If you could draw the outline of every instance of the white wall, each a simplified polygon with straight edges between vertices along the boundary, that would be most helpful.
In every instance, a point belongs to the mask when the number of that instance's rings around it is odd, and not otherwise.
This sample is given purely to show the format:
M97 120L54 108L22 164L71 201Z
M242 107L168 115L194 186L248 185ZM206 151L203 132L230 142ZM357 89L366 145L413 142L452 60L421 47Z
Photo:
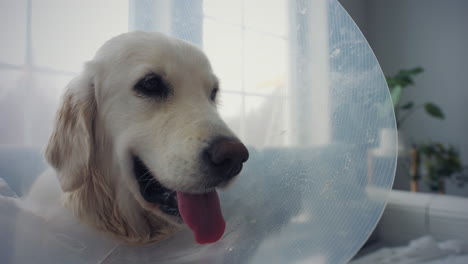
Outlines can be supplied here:
M410 141L434 140L458 146L461 153L464 164L468 164L468 22L468 1L464 0L361 0L357 1L347 0L340 1L363 30L380 63L385 74L392 74L403 68L421 66L425 68L426 72L416 79L416 86L408 89L404 95L405 99L421 103L432 101L438 104L443 110L447 118L443 121L430 118L422 111L417 112L409 118L402 128L402 131ZM446 187L448 193L468 196L468 188L459 189L450 184Z
M367 5L368 0L338 0L345 9L353 19L364 34L367 38L368 34L368 17L369 19L368 12L368 3Z

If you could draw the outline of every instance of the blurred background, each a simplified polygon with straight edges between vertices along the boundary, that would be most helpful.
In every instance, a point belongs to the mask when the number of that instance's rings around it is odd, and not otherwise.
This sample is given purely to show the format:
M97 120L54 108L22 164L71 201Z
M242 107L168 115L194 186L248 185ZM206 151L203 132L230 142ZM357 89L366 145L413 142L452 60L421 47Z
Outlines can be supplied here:
M341 3L362 31L374 52L386 77L393 101L397 122L399 143L398 162L393 189L386 209L376 229L353 263L467 263L468 257L458 255L467 253L468 224L468 200L464 198L468 196L467 176L468 152L468 116L465 109L468 98L468 88L464 76L468 75L468 54L465 49L468 45L468 2L461 0L438 1L434 0L380 0L340 0ZM388 246L397 246L388 251Z
M394 189L410 190L412 177L416 177L419 191L430 192L441 192L462 196L468 196L466 169L468 162L468 116L465 109L468 98L468 88L464 76L468 76L468 54L465 49L468 45L468 2L463 0L438 1L434 0L415 0L411 1L399 0L383 1L361 0L341 0L340 2L358 25L375 53L385 75L392 78L390 85L392 89L399 85L402 87L400 96L396 88L392 97L399 98L398 105L395 109L401 122L399 125L400 155ZM419 153L419 175L411 175L411 166L416 166L410 150L417 149ZM429 108L429 113L425 106L429 103L438 108Z

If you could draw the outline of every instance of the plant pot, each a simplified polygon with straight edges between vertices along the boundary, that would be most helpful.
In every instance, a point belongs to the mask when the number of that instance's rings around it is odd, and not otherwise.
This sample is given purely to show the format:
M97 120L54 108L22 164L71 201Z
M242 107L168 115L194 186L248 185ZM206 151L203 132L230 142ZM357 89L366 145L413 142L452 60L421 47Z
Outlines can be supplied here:
M398 148L397 152L398 156L396 172L394 183L394 189L403 190L407 191L411 189L410 179L409 170L410 172L411 157L410 153L411 147L407 142L405 135L399 130L396 134L398 138L397 148Z
M418 150L416 148L412 147L410 151L411 151L410 176L410 190L413 192L418 192L419 190L418 182L420 178L419 170L420 162L420 158Z
M397 134L398 138L398 156L401 157L408 157L411 155L411 151L412 147L408 139L404 133L400 130L399 129Z

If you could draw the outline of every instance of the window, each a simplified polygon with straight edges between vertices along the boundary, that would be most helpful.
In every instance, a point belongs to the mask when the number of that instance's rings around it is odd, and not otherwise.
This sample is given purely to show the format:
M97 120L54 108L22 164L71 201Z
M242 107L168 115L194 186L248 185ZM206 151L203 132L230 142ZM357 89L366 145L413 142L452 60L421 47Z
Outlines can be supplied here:
M221 81L222 92L220 111L226 121L244 140L247 144L259 147L281 145L288 143L288 132L271 126L283 126L288 120L288 82L287 78L288 68L288 55L287 24L285 12L287 5L287 1L227 1L205 0L203 4L203 47L211 61ZM261 7L268 6L268 11Z
M43 146L49 136L60 96L69 80L80 71L83 63L92 57L100 45L113 36L131 30L161 31L197 44L205 50L221 80L220 112L228 124L250 146L263 147L327 143L330 135L328 109L327 27L326 16L306 15L305 9L313 4L317 14L326 10L326 1L316 0L311 3L304 1L264 0L258 1L196 0L190 1L126 0L78 1L44 0L40 1L24 0L8 0L0 2L0 30L4 40L0 49L0 122L6 129L0 130L0 144ZM315 38L304 37L304 32L311 32L310 23L324 25ZM314 47L315 53L311 51L311 40L320 45ZM314 115L314 122L310 123L310 115ZM310 80L304 76L316 76ZM309 86L314 86L313 93Z
M128 0L112 0L94 1L90 0L78 1L44 0L39 1L25 0L7 0L0 2L0 33L2 37L2 42L0 50L0 123L2 127L0 131L0 145L22 145L42 147L50 135L52 124L61 94L68 81L80 71L83 63L92 57L99 46L110 37L128 30Z

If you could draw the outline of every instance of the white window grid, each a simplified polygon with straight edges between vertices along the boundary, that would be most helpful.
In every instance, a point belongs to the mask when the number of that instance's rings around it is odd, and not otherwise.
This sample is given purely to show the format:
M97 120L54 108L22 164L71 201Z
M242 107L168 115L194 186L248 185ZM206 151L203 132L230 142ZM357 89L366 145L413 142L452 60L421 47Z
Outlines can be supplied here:
M240 129L239 133L242 138L246 136L245 120L246 118L246 99L250 97L255 97L265 99L266 102L269 99L278 99L286 101L290 99L288 93L274 94L259 93L251 91L247 91L245 80L245 67L246 63L245 60L246 54L245 49L246 35L247 31L260 35L268 36L279 40L288 41L288 37L280 34L276 34L265 30L260 29L254 26L246 25L244 17L245 11L244 2L246 1L240 1L242 2L240 23L229 22L214 16L203 14L204 23L206 21L217 23L220 25L231 26L241 30L241 70L240 68L241 76L241 85L240 90L222 89L225 94L239 95L241 98ZM285 81L283 85L288 85Z
M240 23L232 23L220 20L218 18L203 14L203 20L239 28L241 31L241 73L241 86L239 90L222 89L225 94L237 95L241 97L240 117L240 129L239 133L242 137L246 134L245 130L246 106L246 100L249 98L259 98L267 100L272 99L278 99L284 101L290 100L288 93L274 94L258 93L250 89L250 91L247 90L244 76L245 68L245 38L247 30L256 34L272 37L284 41L288 41L287 36L273 33L246 24L244 17L240 18ZM32 29L32 0L26 0L26 31L24 64L17 64L0 61L0 70L17 70L22 72L23 82L29 83L33 86L33 80L31 76L38 73L45 73L53 76L72 77L78 74L77 72L65 70L39 65L34 62L34 58L31 33ZM24 141L25 145L32 144L32 141L28 136L26 132ZM283 85L287 86L288 82L284 80ZM244 7L242 7L242 17L244 14ZM10 90L13 87L5 87ZM25 127L28 128L27 123ZM25 120L26 123L29 121ZM287 89L282 90L287 91Z

